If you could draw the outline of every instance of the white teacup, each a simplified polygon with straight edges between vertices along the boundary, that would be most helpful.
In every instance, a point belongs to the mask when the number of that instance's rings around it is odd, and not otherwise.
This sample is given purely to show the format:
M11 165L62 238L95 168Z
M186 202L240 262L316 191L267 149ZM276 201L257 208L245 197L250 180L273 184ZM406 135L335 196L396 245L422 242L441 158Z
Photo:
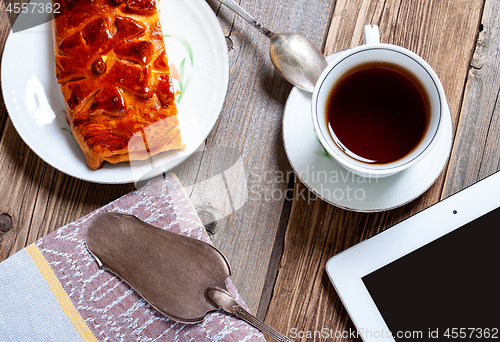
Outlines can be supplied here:
M432 68L421 58L407 49L391 44L380 44L379 39L379 32L377 26L366 25L364 29L364 44L360 46L344 51L324 70L317 83L312 96L312 118L315 130L319 140L329 154L348 170L358 175L370 178L391 176L413 165L425 157L434 146L442 130L442 117L446 101L444 92L441 83ZM369 163L353 157L345 152L335 141L330 130L327 119L327 102L331 92L337 81L342 78L344 74L359 65L375 61L387 62L403 68L419 80L428 96L430 105L428 123L422 139L410 152L400 159L383 164Z

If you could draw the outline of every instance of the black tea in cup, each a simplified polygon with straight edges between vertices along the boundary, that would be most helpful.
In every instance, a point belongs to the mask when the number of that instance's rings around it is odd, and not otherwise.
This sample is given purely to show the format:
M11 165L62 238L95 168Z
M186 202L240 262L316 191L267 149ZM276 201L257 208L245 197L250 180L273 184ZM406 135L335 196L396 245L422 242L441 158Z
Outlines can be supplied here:
M404 157L412 151L422 140L428 127L430 119L430 99L424 87L416 77L403 67L387 62L376 61L363 63L354 67L343 74L333 87L328 97L326 108L327 118L327 125L336 144L347 154L359 161L371 164L382 164L394 162Z

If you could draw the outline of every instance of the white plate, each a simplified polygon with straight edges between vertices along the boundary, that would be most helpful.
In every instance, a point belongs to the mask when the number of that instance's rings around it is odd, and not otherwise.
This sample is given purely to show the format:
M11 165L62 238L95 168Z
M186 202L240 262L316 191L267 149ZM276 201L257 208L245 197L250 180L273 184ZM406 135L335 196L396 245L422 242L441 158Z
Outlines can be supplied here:
M304 185L317 196L329 203L345 209L363 212L374 212L388 210L404 205L424 193L436 180L446 165L451 150L452 140L452 120L448 105L443 94L443 106L445 110L443 114L443 130L438 142L429 154L417 164L395 175L384 178L372 179L360 177L350 173L331 157L327 153L316 137L311 117L311 94L302 91L297 88L293 88L286 103L283 124L283 139L287 156L295 173ZM326 58L330 63L335 59L335 55L331 55Z
M170 36L165 38L168 59L183 75L182 82L183 88L182 97L178 105L178 111L183 140L187 147L182 151L173 151L162 153L142 162L121 163L113 165L105 162L100 170L91 170L88 166L78 144L69 132L70 128L66 121L64 101L58 84L55 79L51 22L27 30L15 33L11 31L6 43L2 59L1 74L2 87L4 99L10 118L21 137L36 154L50 165L67 174L84 180L101 183L127 183L155 176L174 167L192 154L207 137L219 116L226 94L229 76L229 68L227 47L223 33L212 10L204 0L162 0L161 5L164 10L159 12L163 33ZM180 83L176 81L176 86L180 88Z

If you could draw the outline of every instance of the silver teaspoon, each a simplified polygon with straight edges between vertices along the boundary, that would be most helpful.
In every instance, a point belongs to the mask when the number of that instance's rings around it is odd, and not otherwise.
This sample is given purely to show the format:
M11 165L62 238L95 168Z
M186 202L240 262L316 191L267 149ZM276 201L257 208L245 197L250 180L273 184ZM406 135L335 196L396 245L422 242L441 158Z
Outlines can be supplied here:
M270 56L272 63L285 79L300 89L312 93L319 77L328 64L325 58L319 50L311 41L301 34L293 33L274 33L264 27L234 1L232 0L218 0L223 4L240 16L270 39Z

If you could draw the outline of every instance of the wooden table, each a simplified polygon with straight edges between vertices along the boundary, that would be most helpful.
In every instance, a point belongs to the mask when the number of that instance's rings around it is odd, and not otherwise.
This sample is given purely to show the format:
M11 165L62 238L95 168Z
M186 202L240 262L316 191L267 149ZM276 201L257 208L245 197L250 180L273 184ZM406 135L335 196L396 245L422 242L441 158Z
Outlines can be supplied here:
M215 0L207 0L219 20L225 34L230 58L230 80L225 104L218 122L206 141L203 151L194 155L174 170L185 185L216 246L224 252L232 265L234 282L253 313L287 335L294 327L298 331L313 331L325 328L343 331L353 327L324 270L326 261L332 256L410 216L498 170L500 166L500 111L497 105L500 86L500 2L493 0L332 0L319 1L297 0L240 0L241 5L276 32L297 31L306 35L328 55L336 51L359 45L362 39L362 29L365 24L378 24L382 42L396 44L412 50L430 63L442 81L451 109L454 125L454 143L449 163L435 184L419 198L401 208L374 214L356 213L337 208L318 199L311 202L296 194L307 192L305 186L294 179L282 142L282 121L284 104L292 87L273 69L268 57L269 42L254 29ZM59 172L36 156L20 138L9 119L2 98L0 107L0 261L57 228L70 222L134 189L134 184L104 185L81 181ZM2 50L10 28L3 1L0 5L0 46ZM218 192L217 184L223 184L232 196L229 201ZM231 172L233 165L238 165L238 171Z

